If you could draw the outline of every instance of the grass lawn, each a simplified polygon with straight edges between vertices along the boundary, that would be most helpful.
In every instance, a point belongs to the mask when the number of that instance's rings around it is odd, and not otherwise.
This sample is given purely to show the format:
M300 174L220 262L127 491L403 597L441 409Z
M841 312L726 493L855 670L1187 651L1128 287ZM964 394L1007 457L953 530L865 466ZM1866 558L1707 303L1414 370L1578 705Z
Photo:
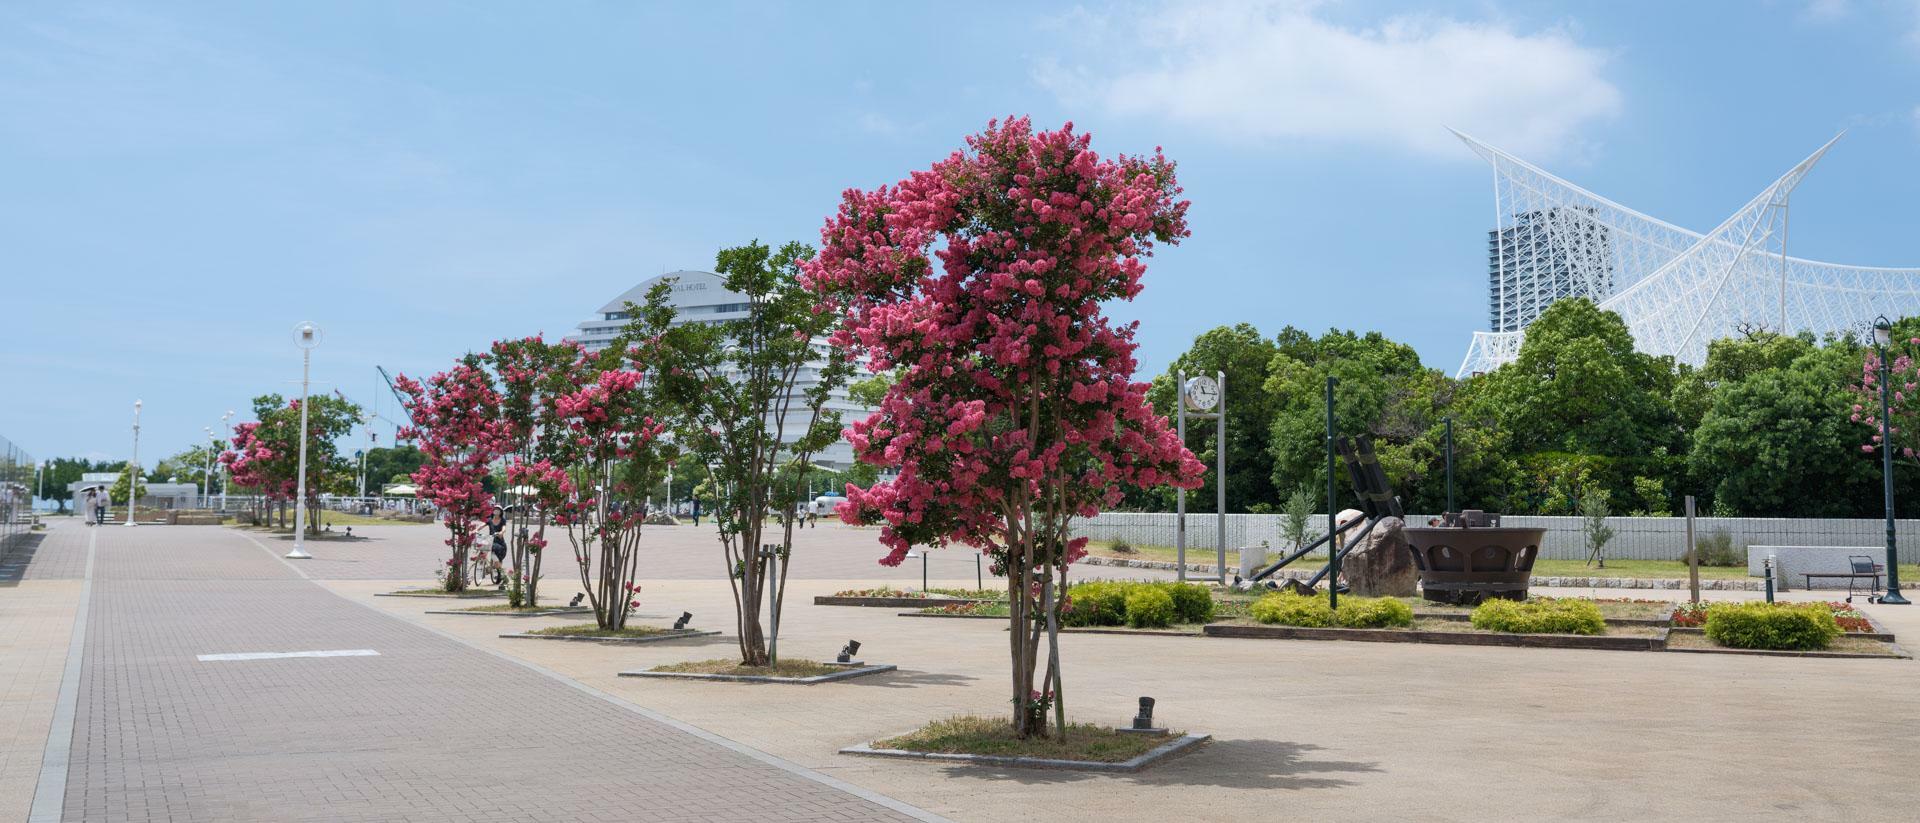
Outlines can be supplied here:
M1052 738L1017 739L1012 732L1010 717L957 716L933 722L911 733L875 742L874 747L910 751L1039 758L1102 762L1123 762L1151 750L1180 735L1163 736L1126 734L1106 727L1080 723L1070 723L1065 742Z
M327 511L322 514L321 521L323 525L333 525L336 529L346 526L383 525L413 526L432 525L432 521L422 522L368 516L352 513ZM291 533L291 528L277 528L263 525L258 528L270 528L275 532ZM233 525L237 522L236 518L227 517L222 520L224 525ZM293 519L293 512L290 508L287 517L289 524Z
M1539 576L1607 577L1612 578L1653 578L1688 579L1688 564L1679 561L1615 559L1608 561L1605 569L1586 565L1583 561L1575 560L1540 559L1535 562L1534 575ZM1749 577L1745 567L1700 566L1700 579L1761 579ZM1912 575L1920 575L1920 564L1900 564L1901 579L1920 579Z
M1116 552L1111 541L1090 541L1086 549L1090 555L1108 558L1173 562L1177 560L1177 548L1172 546L1130 544L1131 552ZM1187 551L1187 562L1212 565L1216 559L1216 549L1189 545ZM1295 561L1287 568L1315 568L1326 563L1325 553L1308 556ZM1226 554L1226 563L1230 570L1237 569L1239 562L1239 550L1230 548ZM1284 554L1281 550L1269 549L1268 556L1270 560L1276 560Z
M650 671L658 672L712 674L742 676L769 676L803 678L826 675L848 670L843 666L833 666L810 660L800 659L781 659L774 667L742 665L737 659L714 659L669 664L653 667Z
M603 630L594 624L576 624L544 628L527 633L537 635L581 637L620 638L635 638L655 636L670 631L659 627L630 625L618 630Z

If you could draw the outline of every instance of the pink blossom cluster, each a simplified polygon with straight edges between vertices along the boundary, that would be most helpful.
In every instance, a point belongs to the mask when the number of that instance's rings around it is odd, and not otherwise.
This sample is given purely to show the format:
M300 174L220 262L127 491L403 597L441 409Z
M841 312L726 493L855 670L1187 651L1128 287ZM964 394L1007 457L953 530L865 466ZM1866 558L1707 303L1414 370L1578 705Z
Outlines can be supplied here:
M1911 349L1920 346L1920 338L1912 338L1906 342L1910 352L1895 352L1890 363L1883 363L1877 351L1868 348L1863 358L1860 383L1850 387L1860 400L1851 406L1848 416L1849 421L1867 426L1871 433L1859 449L1863 454L1875 454L1883 444L1882 422L1879 414L1882 366L1886 366L1888 371L1888 411L1886 434L1894 441L1883 445L1896 449L1895 454L1915 460L1917 453L1910 437L1903 437L1903 428L1911 428L1920 413L1911 403L1920 384L1920 361L1913 356Z
M1037 518L1062 534L1067 518L1091 516L1121 500L1124 487L1197 486L1203 468L1146 400L1147 384L1134 381L1134 324L1115 324L1101 311L1102 302L1136 297L1155 243L1176 244L1189 233L1172 162L1162 156L1101 158L1071 126L1036 134L1025 117L992 124L960 151L890 187L848 192L822 231L822 250L805 265L803 280L844 323L831 342L865 357L870 370L899 370L877 413L846 429L859 460L899 471L896 477L864 489L850 485L839 515L849 523L881 523L888 565L898 564L910 545L961 542L996 554L1025 537ZM1082 552L1085 541L1073 541L1070 557Z
M438 505L451 534L446 543L458 554L475 546L478 523L489 515L493 501L483 484L493 464L508 446L507 430L498 413L500 397L486 371L471 362L462 362L446 372L435 374L422 383L403 374L396 378L395 385L405 397L411 426L405 434L416 438L424 461L411 477L421 498Z

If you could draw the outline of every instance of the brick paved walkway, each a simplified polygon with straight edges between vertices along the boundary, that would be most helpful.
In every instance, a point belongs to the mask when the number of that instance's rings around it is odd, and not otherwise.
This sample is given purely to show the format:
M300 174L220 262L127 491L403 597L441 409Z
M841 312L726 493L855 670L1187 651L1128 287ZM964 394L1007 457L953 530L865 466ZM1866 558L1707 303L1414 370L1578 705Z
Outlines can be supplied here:
M536 672L339 598L306 580L238 533L214 527L154 527L100 532L65 808L67 820L531 820L910 820L887 807L668 725ZM380 656L200 662L201 654L373 648Z

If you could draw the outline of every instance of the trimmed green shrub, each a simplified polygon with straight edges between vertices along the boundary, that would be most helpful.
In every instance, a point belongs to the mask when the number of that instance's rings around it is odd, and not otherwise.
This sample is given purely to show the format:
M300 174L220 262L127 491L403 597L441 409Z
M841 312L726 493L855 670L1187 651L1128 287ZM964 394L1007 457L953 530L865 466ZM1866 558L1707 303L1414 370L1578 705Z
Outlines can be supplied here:
M1330 608L1325 597L1312 597L1286 592L1266 595L1250 605L1249 614L1260 623L1306 627L1384 628L1411 626L1413 615L1411 607L1396 598L1343 597L1337 610Z
M1266 595L1249 605L1249 615L1259 623L1306 627L1330 627L1333 622L1332 610L1323 597L1309 597L1287 592Z
M1215 612L1215 604L1210 591L1205 586L1189 583L1166 584L1165 589L1171 597L1175 611L1175 622L1187 624L1197 624L1206 623L1212 620Z
M1481 630L1512 633L1597 635L1605 633L1605 620L1597 605L1589 601L1573 599L1535 598L1523 602L1501 599L1488 600L1475 608L1470 617L1471 625Z
M1707 609L1705 632L1715 643L1732 648L1778 650L1814 650L1826 648L1841 632L1828 605L1821 603L1750 603L1715 603Z
M1117 626L1125 623L1125 584L1106 582L1090 582L1071 586L1068 593L1068 608L1062 611L1061 620L1063 625L1073 627L1102 626Z
M1172 623L1176 615L1175 603L1171 595L1163 588L1151 586L1135 586L1125 595L1126 624L1133 628L1152 628L1168 626Z
M1411 626L1414 611L1409 604L1394 598L1369 598L1343 597L1333 615L1336 625L1349 628L1382 628Z

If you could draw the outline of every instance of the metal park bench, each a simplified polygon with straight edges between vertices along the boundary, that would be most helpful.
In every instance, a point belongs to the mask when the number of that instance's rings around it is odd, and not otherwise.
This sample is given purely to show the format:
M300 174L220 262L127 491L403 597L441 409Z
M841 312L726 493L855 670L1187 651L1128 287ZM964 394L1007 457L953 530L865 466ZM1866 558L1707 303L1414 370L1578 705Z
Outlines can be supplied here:
M1848 594L1845 601L1850 603L1857 590L1857 584L1864 579L1870 587L1866 593L1870 602L1877 602L1881 585L1881 579L1884 574L1884 566L1874 562L1872 557L1863 555L1851 555L1849 559L1851 570L1843 572L1807 572L1802 574L1811 589L1813 579L1846 579L1848 583Z

